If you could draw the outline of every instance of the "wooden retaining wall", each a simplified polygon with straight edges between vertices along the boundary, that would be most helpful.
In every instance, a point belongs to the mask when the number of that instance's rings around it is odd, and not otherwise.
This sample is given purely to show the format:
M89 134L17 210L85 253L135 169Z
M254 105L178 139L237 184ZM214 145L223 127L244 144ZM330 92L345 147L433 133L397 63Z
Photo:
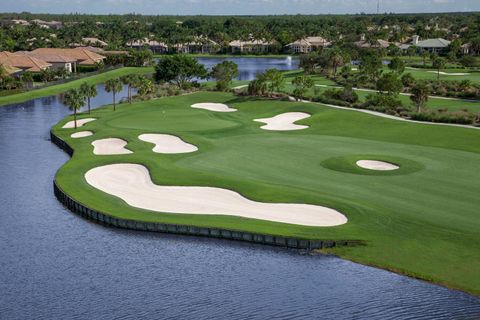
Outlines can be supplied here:
M83 217L101 224L126 229L187 235L217 238L250 242L269 245L300 249L314 249L329 248L337 246L351 246L358 245L362 241L354 240L311 240L265 234L254 233L235 230L172 224L145 222L119 218L91 209L75 200L63 191L54 179L53 185L54 193L58 200L70 210L75 213ZM66 142L55 135L51 132L51 141L71 156L73 155L73 150Z

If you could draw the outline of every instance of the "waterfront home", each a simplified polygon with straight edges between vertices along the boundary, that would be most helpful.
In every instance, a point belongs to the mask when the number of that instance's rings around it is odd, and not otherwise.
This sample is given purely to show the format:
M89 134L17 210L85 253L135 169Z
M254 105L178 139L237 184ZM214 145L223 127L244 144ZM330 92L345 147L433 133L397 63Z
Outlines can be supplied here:
M83 66L94 66L102 62L106 57L97 53L91 51L83 48L64 49L58 48L40 48L35 50L31 51L31 55L38 58L43 59L48 62L52 59L52 63L54 62L57 56L59 56L71 62L70 68L66 65L67 70L72 72L76 72L78 65Z
M200 36L199 37L195 37L192 41L185 43L174 44L174 48L177 53L196 54L211 54L219 52L221 48L219 44L212 40L206 37Z
M297 40L294 42L287 45L288 48L294 53L308 53L317 50L320 48L328 47L332 43L322 37L318 37L316 36L314 37L308 37Z
M56 70L65 69L69 72L73 72L73 66L77 61L75 58L64 55L53 53L40 53L33 51L34 52L26 51L18 51L14 53L17 55L23 55L35 58L46 62L52 65L49 67Z
M273 47L276 43L272 41L267 41L264 39L259 40L255 39L251 39L246 41L240 40L234 40L229 43L229 51L232 53L261 53L272 52Z
M53 65L41 59L36 58L31 56L4 51L0 53L0 63L6 70L14 73L27 72L39 72L48 68Z
M126 44L127 47L134 49L141 49L145 48L150 49L153 53L158 54L162 54L167 52L168 51L168 47L165 43L156 41L157 40L150 40L147 38L144 39L131 41Z
M46 21L38 19L35 19L30 22L43 28L50 29L59 29L63 27L63 23L58 21Z

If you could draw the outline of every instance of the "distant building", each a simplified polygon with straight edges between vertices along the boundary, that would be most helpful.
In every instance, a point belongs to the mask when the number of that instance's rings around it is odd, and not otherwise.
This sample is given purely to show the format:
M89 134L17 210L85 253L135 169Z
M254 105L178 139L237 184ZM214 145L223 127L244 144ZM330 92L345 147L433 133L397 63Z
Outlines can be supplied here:
M322 37L308 37L301 39L297 40L294 42L287 45L287 46L292 52L297 53L308 53L317 50L317 49L327 47L331 45L331 42L330 42Z
M219 52L221 48L219 44L212 40L206 37L200 36L194 38L193 41L174 45L174 48L177 53L206 54L211 54Z
M63 27L63 23L58 21L46 21L38 19L35 19L30 22L43 28L50 29L59 29Z
M418 35L414 35L409 43L404 44L399 47L403 50L407 50L412 46L416 47L419 51L427 51L431 53L438 53L436 54L444 53L447 51L451 41L446 40L442 38L426 39L421 41Z
M25 20L19 19L14 19L9 21L11 22L11 23L15 25L29 26L30 24L31 23Z
M389 47L391 43L387 41L382 39L378 39L373 41L370 41L366 40L365 34L362 34L359 41L355 42L354 43L355 46L359 48L368 48L385 49Z
M271 41L251 39L246 41L238 40L231 41L229 44L229 51L233 53L262 53L271 52L275 42Z
M146 48L151 50L153 53L158 54L162 54L168 52L168 46L164 43L153 40L150 40L146 38L142 40L138 40L127 42L126 46L133 49L142 49Z

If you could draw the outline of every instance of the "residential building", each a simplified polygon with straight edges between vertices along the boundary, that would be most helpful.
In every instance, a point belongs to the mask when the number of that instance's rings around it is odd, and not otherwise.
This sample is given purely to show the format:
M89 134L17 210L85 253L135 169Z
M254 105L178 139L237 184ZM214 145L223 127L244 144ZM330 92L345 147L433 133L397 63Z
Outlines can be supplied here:
M317 49L327 47L331 45L331 42L330 42L322 37L308 37L301 39L297 40L294 42L287 45L287 46L292 52L297 53L308 53L317 50Z
M40 53L35 51L29 52L31 51L19 51L14 53L17 55L23 55L35 58L41 60L45 61L50 64L51 64L50 68L57 70L61 69L65 69L69 72L74 72L74 65L78 60L69 56L56 53Z
M48 60L52 60L52 63L59 63L56 57L61 57L65 59L65 63L69 63L66 61L71 61L75 60L74 62L70 62L71 64L71 71L76 72L78 66L94 66L102 62L106 57L97 53L88 50L83 48L64 49L58 48L40 48L35 50L31 51L31 55L45 60L49 62Z
M13 71L17 69L16 73L19 73L18 68L22 72L39 72L48 68L52 66L51 64L43 60L33 57L26 55L7 52L3 51L4 52L0 52L0 64L7 70Z
M164 43L153 40L150 40L146 38L142 40L138 40L127 42L126 46L133 49L141 49L146 48L150 49L153 53L158 54L162 54L168 52L168 46Z
M262 53L271 52L275 42L271 41L266 41L265 39L259 40L251 39L246 41L238 40L231 41L229 44L229 51L233 53Z
M191 42L183 43L174 45L174 48L177 53L206 54L211 54L219 52L221 48L219 44L212 40L202 36L194 38Z
M407 50L414 45L418 50L423 51L427 51L431 53L435 53L439 54L444 53L447 51L451 41L446 40L442 38L439 38L420 40L420 36L414 35L409 43L404 44L399 47L403 50Z

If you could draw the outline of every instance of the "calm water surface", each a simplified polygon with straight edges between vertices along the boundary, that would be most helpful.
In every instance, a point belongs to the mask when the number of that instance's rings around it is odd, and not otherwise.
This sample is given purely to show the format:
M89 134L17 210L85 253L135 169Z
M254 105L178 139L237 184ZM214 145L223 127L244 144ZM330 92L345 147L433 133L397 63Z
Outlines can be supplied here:
M48 141L50 127L66 115L68 111L55 96L0 108L0 175L1 179L0 210L0 319L383 319L478 319L480 315L480 300L466 294L336 258L324 256L311 256L301 252L237 242L119 230L99 226L74 215L60 205L53 195L52 182L55 172L69 157ZM111 96L99 88L100 94L94 101L94 105L110 103Z

